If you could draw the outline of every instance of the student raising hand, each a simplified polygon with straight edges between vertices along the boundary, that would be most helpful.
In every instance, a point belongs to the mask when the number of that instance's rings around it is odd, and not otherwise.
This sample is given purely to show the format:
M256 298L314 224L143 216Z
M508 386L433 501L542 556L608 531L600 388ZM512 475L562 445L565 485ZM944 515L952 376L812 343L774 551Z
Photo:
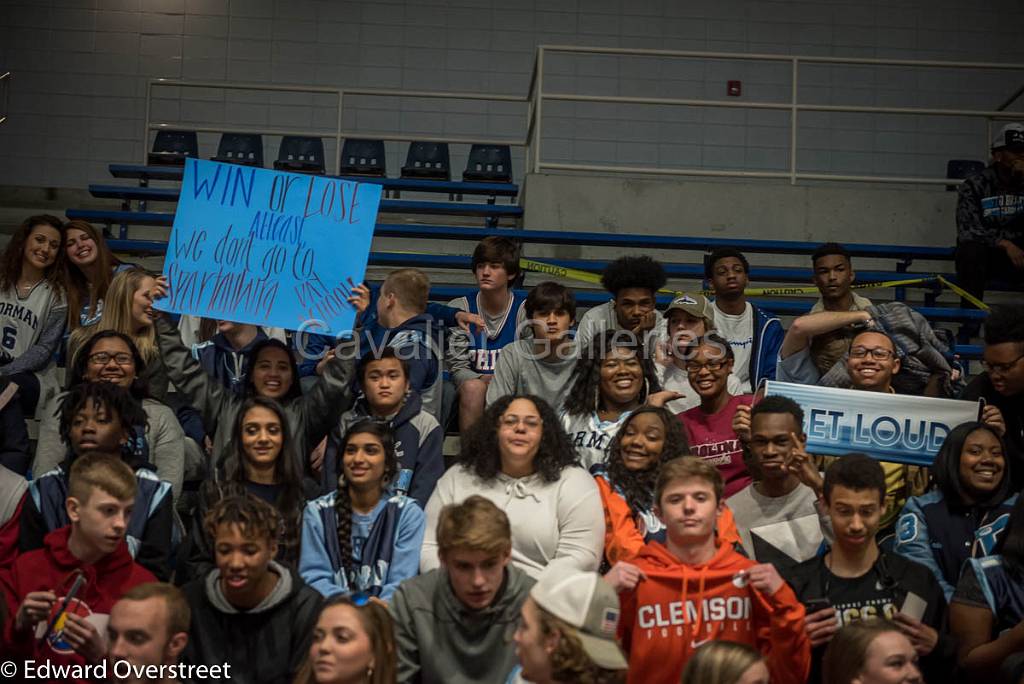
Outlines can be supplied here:
M805 448L806 440L802 438L792 431L789 436L794 445L785 466L799 479L801 483L811 488L819 497L823 494L824 482L814 460Z
M747 405L738 405L732 419L732 428L736 435L744 444L749 443L751 436L751 406Z

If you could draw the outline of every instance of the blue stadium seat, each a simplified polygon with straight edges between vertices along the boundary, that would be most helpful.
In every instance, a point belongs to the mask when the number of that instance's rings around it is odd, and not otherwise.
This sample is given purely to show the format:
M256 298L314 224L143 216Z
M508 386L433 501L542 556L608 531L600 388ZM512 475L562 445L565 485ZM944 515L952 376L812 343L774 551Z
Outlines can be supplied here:
M982 172L985 168L985 163L981 161L973 160L954 159L947 162L946 178L955 179L965 179ZM955 190L957 186L953 185L946 185L947 191Z
M199 153L197 135L195 131L173 130L159 130L153 144L152 151L148 153L148 163L154 165L162 165L183 166L186 158L198 158Z
M339 175L359 175L377 177L386 177L386 155L385 146L383 140L346 139L343 144L340 157Z
M256 134L224 133L221 137L216 156L211 159L215 161L258 167L263 167L263 146L262 135Z
M510 147L506 145L472 145L466 168L463 174L463 181L513 182Z
M447 143L437 143L413 141L409 146L406 162L401 171L401 178L418 178L450 181L451 175L450 164L449 147Z
M323 141L318 137L286 136L282 138L277 159L274 163L274 169L278 170L321 175L325 174L325 157Z

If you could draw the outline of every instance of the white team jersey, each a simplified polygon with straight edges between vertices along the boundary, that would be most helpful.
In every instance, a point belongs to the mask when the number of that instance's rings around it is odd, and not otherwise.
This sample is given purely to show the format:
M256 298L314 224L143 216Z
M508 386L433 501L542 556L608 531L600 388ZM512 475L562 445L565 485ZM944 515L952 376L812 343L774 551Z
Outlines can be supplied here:
M574 447L583 467L589 470L595 464L605 462L609 445L621 426L629 416L631 412L623 412L617 421L602 421L595 412L591 412L587 415L579 416L573 416L563 411L561 415L561 421Z
M62 298L54 293L49 283L40 281L29 293L26 297L19 297L15 288L0 292L0 363L7 363L20 356L37 343L43 327L52 310L62 303Z

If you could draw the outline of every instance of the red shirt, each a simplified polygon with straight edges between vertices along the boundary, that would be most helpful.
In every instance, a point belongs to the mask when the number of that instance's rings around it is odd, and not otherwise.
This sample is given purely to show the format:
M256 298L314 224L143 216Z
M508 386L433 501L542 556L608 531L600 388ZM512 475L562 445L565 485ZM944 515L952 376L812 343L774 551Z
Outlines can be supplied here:
M702 458L717 467L725 482L724 498L731 496L751 483L752 479L743 461L742 444L732 428L732 421L738 405L752 405L753 395L733 395L728 403L719 411L713 414L705 413L699 405L678 415L687 433L691 453Z
M17 659L31 658L38 664L46 661L55 666L85 665L85 659L73 651L62 637L62 622L58 619L52 638L45 641L36 639L32 630L16 631L14 617L20 604L28 593L36 591L53 591L58 599L52 612L59 610L76 570L83 571L86 582L77 596L78 600L69 603L68 610L87 618L92 615L104 620L115 602L130 589L138 584L157 581L150 572L133 561L124 542L113 552L91 565L85 565L71 553L67 545L71 528L67 526L49 533L45 538L43 548L21 554L10 568L0 574L0 593L5 594L10 617L0 641L0 651L7 657ZM87 684L87 680L66 675L44 681Z

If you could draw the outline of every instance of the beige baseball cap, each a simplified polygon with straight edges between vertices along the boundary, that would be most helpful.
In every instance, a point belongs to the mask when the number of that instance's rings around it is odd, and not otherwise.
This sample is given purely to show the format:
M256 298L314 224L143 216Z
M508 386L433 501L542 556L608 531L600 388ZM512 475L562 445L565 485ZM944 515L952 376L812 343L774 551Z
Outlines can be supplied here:
M616 634L620 617L620 608L617 594L597 573L576 571L565 572L564 566L547 569L530 591L530 596L541 608L570 625L589 658L599 667L611 670L623 670L628 668L628 663L616 640Z
M692 295L683 293L676 297L670 304L666 310L665 317L668 318L669 314L674 310L682 311L696 318L701 318L705 320L705 325L708 331L715 329L715 322L714 309L712 303L703 294L694 294Z

